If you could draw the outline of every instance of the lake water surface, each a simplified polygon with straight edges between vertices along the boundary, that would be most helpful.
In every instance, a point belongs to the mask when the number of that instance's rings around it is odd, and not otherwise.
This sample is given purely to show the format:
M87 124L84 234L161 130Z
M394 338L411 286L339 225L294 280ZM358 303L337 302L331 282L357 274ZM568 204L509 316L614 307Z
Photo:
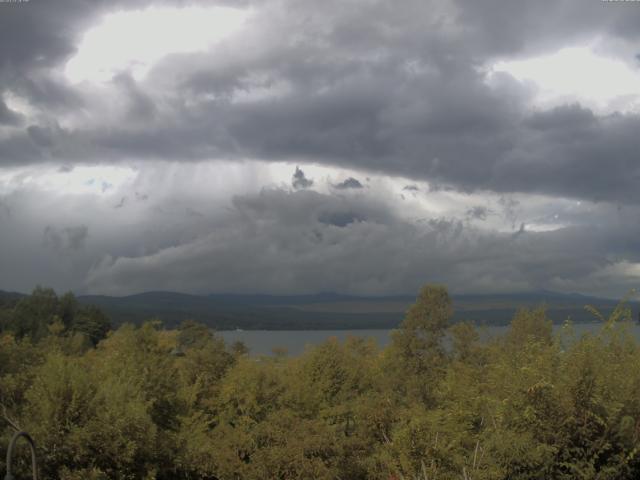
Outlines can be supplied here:
M291 355L297 355L303 352L306 347L317 345L332 337L342 341L349 337L373 338L379 347L384 347L389 343L391 330L387 329L381 330L370 329L372 330L296 330L276 331L254 330L232 331L217 332L228 342L243 341L253 355L272 355L275 348L283 348ZM508 326L478 326L478 331L483 340L502 335L507 331ZM574 335L578 338L587 333L597 333L602 327L601 323L572 324ZM634 336L636 340L640 340L640 324L629 324L628 329L629 333ZM560 334L563 325L554 325L554 333Z

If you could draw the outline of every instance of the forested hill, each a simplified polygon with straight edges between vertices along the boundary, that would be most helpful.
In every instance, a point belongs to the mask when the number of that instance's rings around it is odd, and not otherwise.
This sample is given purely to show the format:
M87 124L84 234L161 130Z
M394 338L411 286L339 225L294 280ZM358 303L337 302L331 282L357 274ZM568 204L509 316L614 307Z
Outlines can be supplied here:
M80 304L98 306L107 314L115 325L129 322L138 324L151 318L157 318L170 327L178 325L185 319L197 320L219 330L230 329L346 329L395 328L402 319L409 305L415 301L415 296L359 297L329 293L287 296L226 294L194 295L172 292L149 292L135 295L119 297L91 295L77 297ZM535 293L491 295L454 295L454 321L470 320L480 324L507 325L518 308L546 305L548 318L558 324L570 317L575 322L587 322L596 320L592 313L584 309L585 305L591 305L602 311L605 315L612 311L618 301L573 294L565 294L544 291ZM18 298L22 295L17 293L0 292L0 302ZM630 306L636 319L639 308L634 301Z

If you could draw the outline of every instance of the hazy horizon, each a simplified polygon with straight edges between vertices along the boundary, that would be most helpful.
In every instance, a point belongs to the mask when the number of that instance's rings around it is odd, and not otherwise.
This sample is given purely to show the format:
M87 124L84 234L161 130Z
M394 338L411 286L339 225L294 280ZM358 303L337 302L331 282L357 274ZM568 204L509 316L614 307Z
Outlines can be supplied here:
M79 297L103 297L121 298L157 294L193 296L198 297L230 297L247 298L251 297L296 298L308 297L322 299L323 297L329 299L333 298L373 300L384 299L392 299L413 300L420 292L405 292L405 293L369 295L365 294L349 294L328 291L273 294L257 292L233 292L215 291L193 292L174 290L141 290L111 295L98 293L88 293L76 290L59 290L53 289L58 296L70 292ZM516 297L521 296L542 297L546 295L557 296L561 298L581 297L617 301L629 301L634 302L638 301L636 291L630 291L619 297L610 297L602 295L587 295L577 292L563 292L541 289L539 290L515 291L506 291L494 293L450 291L451 295L454 299L462 297ZM31 289L23 291L0 289L0 293L15 294L28 296L39 287L47 289L52 287L38 284Z

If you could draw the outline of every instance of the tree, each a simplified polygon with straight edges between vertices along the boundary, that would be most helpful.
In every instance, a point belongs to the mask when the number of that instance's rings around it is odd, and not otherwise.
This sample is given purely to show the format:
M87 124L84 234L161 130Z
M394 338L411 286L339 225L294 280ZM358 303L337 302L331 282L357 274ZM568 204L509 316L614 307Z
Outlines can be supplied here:
M208 343L212 336L211 329L205 325L192 320L184 320L180 325L178 329L179 333L178 336L178 348L200 348Z
M48 335L48 325L54 321L59 311L59 302L56 293L51 289L38 286L33 291L31 295L20 300L13 311L13 317L8 328L19 338L28 337L34 340L38 340Z
M71 327L71 331L81 333L87 336L95 347L100 340L106 338L107 334L111 329L111 324L109 319L98 307L90 305L81 307L72 321Z
M67 329L71 327L79 308L78 302L75 296L72 292L67 292L59 298L59 305L58 310L59 316L64 325Z
M518 310L512 320L510 329L506 336L507 342L517 347L521 347L529 343L536 342L549 345L553 342L552 331L552 322L546 316L546 308L543 306L535 309L522 309Z
M424 401L428 402L433 399L432 387L434 382L442 375L442 369L445 363L445 353L442 341L453 313L451 301L446 287L438 285L426 285L421 291L415 302L409 309L399 329L393 333L390 351L390 360L397 375L397 380L405 377L407 393L412 392Z

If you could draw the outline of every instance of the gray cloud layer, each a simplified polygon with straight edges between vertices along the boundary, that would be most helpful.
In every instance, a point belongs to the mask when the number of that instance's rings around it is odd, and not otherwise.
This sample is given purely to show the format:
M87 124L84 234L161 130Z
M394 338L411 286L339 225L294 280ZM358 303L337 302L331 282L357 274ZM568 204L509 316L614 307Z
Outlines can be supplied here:
M443 281L469 291L550 288L619 294L637 279L630 265L638 261L640 115L632 112L603 114L573 100L555 107L531 109L534 88L504 73L490 75L486 66L500 59L518 59L597 41L601 52L638 67L636 47L640 38L640 7L633 4L560 0L552 3L487 0L406 0L401 5L385 0L276 1L262 0L215 3L254 9L245 30L206 51L170 55L160 60L143 80L123 70L101 89L89 84L71 84L60 72L76 51L83 33L108 12L158 5L208 5L212 2L143 0L115 1L63 0L49 2L33 1L19 4L0 3L0 173L16 166L54 164L70 170L74 164L128 164L133 161L153 164L215 160L288 161L302 165L290 179L294 192L276 187L257 194L239 193L225 214L210 215L207 201L154 200L154 192L124 191L107 208L98 201L55 200L63 213L84 206L88 215L67 215L57 223L34 212L45 197L29 192L0 195L1 270L19 269L13 280L20 286L38 282L117 293L156 288L196 291L295 291L339 290L360 293L411 292L426 280ZM433 215L421 222L410 221L368 184L344 174L329 194L310 191L323 181L305 176L306 163L354 169L359 179L372 172L408 178L405 197L420 198L428 193L416 185L427 180L432 191L503 195L499 210L476 203L466 206L458 218ZM592 205L596 213L573 212L565 227L546 232L529 230L510 194L526 193L580 200ZM511 223L511 233L477 226L501 215ZM118 221L132 210L146 213L139 224ZM99 215L122 230L113 233L91 221ZM29 113L13 110L11 98L18 96L29 104ZM552 224L559 207L540 213L539 223ZM21 268L19 250L33 253L28 266Z
M182 244L161 249L149 255L106 259L92 270L88 278L88 288L97 291L119 293L152 289L205 292L224 291L287 293L335 290L354 293L403 293L414 291L426 281L445 282L457 291L489 292L540 289L577 290L621 295L635 284L633 275L626 275L618 263L622 259L637 261L640 257L631 239L640 234L639 226L600 227L578 225L547 232L528 232L524 226L517 234L486 231L452 218L431 218L417 224L404 220L382 203L372 203L371 198L335 196L306 191L265 190L256 195L235 197L230 215L213 230Z
M385 1L313 2L255 2L256 15L242 34L242 48L229 42L203 53L173 55L161 62L141 85L125 73L113 78L114 93L127 99L127 105L112 122L100 119L103 112L90 93L48 72L72 56L81 32L108 10L141 8L151 1L117 3L64 1L3 7L0 23L0 75L5 86L26 96L42 113L37 123L15 128L0 142L0 164L19 164L51 160L83 162L134 158L199 159L221 158L302 159L404 175L449 184L464 190L524 191L626 203L639 203L640 192L634 187L640 175L638 127L640 119L635 113L600 116L577 104L531 114L525 106L531 91L505 73L489 82L482 66L491 59L518 57L601 36L612 42L634 43L640 31L640 9L598 2L560 1L549 4L493 1L406 2L398 9ZM92 121L72 129L58 126L56 114L81 107L88 111ZM0 103L0 122L16 125L19 118ZM267 96L246 99L242 95L263 89ZM234 47L233 57L223 53Z
M640 208L549 200L537 206L535 198L474 196L459 198L458 214L429 212L415 202L439 203L451 193L414 191L401 202L402 182L394 192L381 189L373 178L369 188L338 190L330 177L313 185L327 193L282 185L234 195L229 203L225 192L214 193L231 178L214 179L216 168L195 169L189 174L158 164L144 167L133 184L101 196L83 194L65 195L26 186L0 198L0 289L29 290L37 283L98 293L126 294L145 290L164 289L202 293L220 291L285 293L325 291L329 290L363 294L411 293L427 281L445 282L457 292L489 292L546 289L622 296L638 279L640 223L627 220L640 218ZM536 224L552 226L550 231L535 231ZM491 208L476 203L483 198L491 203ZM492 222L508 225L498 230Z

